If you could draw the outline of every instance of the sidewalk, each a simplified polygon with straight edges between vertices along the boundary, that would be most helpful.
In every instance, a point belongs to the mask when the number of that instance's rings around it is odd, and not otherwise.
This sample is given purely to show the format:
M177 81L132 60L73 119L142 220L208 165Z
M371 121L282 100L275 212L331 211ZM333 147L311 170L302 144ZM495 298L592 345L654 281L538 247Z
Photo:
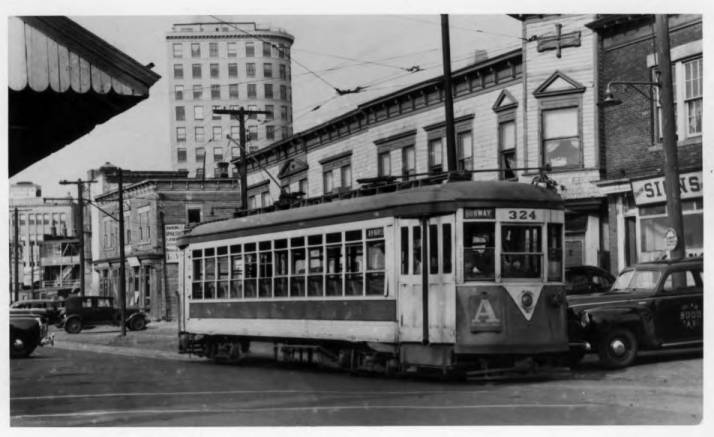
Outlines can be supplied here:
M91 329L82 330L79 334L68 334L63 329L51 328L51 332L55 333L55 342L54 347L61 349L76 350L83 350L127 356L168 359L184 361L202 359L194 356L183 355L178 353L178 329L176 321L170 322L160 321L148 323L146 330L138 331L126 330L126 336L122 337L119 327L101 325Z

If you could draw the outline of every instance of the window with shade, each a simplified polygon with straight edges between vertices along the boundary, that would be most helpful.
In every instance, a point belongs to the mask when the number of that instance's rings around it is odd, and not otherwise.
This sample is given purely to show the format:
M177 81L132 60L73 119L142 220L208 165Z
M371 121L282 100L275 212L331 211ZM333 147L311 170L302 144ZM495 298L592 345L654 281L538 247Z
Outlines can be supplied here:
M582 166L582 146L580 137L579 106L542 110L541 115L543 164L550 164L553 169L566 168L576 168Z
M456 133L457 159L457 170L473 170L473 148L472 133L469 131L465 131Z
M516 127L514 119L499 123L498 128L498 133L500 160L499 158L500 179L513 180L517 178L514 169L516 166Z

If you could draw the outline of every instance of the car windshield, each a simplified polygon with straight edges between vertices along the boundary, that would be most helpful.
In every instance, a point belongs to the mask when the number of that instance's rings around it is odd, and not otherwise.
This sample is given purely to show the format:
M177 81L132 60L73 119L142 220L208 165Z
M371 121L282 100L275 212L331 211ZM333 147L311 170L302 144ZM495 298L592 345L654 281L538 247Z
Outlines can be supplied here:
M618 277L609 292L615 293L620 292L642 292L654 290L661 276L661 272L656 270L629 270L621 273Z

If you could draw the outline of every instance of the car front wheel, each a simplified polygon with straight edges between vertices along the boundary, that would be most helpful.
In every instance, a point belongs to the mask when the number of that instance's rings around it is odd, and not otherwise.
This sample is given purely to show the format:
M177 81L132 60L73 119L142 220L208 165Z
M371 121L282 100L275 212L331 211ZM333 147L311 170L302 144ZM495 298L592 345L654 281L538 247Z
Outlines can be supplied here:
M636 358L638 347L636 336L630 330L622 328L616 328L605 333L600 340L598 347L598 352L601 364L608 368L623 368L632 364Z
M10 350L11 358L21 358L28 357L34 350L36 346L26 340L23 336L16 334L11 334L10 343Z
M146 326L146 322L144 318L145 317L137 317L131 321L130 325L129 325L131 330L136 331L144 329Z
M65 326L65 330L66 332L71 334L75 334L79 333L82 329L82 325L81 321L77 318L74 318L67 321L66 320Z

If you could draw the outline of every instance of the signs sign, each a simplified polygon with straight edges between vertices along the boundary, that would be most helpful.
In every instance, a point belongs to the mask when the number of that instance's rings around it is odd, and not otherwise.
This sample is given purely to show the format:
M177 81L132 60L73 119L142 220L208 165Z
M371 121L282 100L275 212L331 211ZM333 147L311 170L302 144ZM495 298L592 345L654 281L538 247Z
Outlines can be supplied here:
M632 181L632 190L635 200L637 206L655 203L662 203L667 201L664 176L640 181ZM703 193L703 185L702 172L693 172L679 175L680 194L681 199L686 199L702 197Z
M165 244L166 252L166 263L178 263L179 257L180 252L176 244L177 238L183 234L185 229L185 225L181 224L165 224L165 236L166 240Z

